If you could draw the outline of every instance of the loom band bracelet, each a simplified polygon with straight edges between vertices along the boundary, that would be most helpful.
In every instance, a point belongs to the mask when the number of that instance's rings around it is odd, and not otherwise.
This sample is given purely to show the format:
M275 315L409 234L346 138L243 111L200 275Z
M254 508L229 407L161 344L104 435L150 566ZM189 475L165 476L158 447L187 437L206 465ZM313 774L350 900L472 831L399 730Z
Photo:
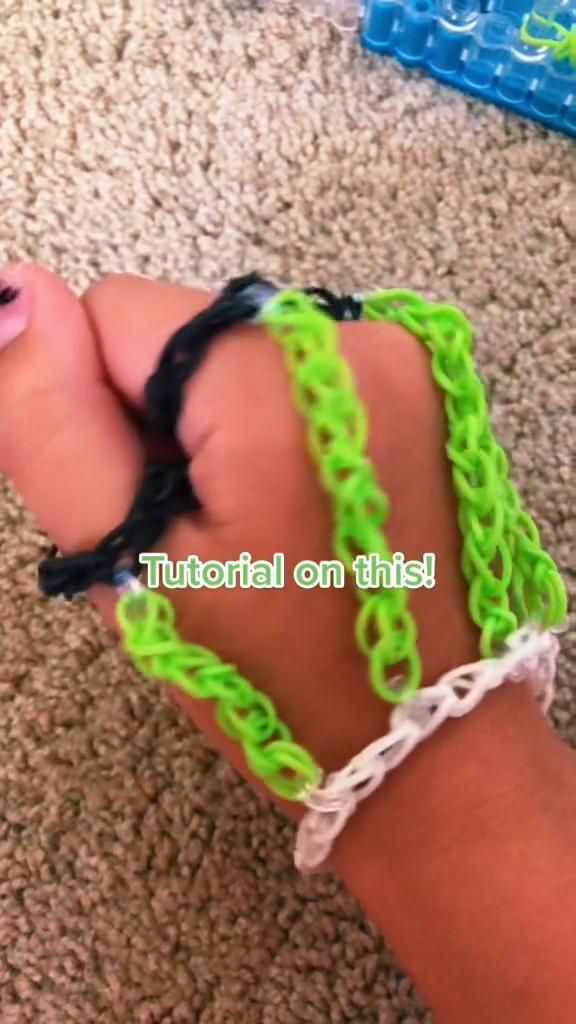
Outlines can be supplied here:
M322 771L310 753L292 740L289 728L279 720L272 701L265 695L260 693L232 666L221 661L216 654L198 645L187 643L178 635L175 625L175 609L164 595L148 590L123 573L117 576L116 587L119 597L116 607L116 617L125 651L142 675L174 685L194 699L214 701L217 722L225 733L241 745L247 765L265 784L272 793L287 800L301 802L321 781Z
M380 297L383 302L372 303L373 316L378 316L389 311L390 304L398 310L395 318L403 323L432 350L431 363L436 381L444 389L451 436L446 448L453 464L453 476L456 493L459 499L459 525L463 537L462 570L471 588L469 602L472 619L484 631L483 648L485 653L491 649L495 633L506 634L519 622L506 612L500 616L498 632L492 619L485 627L485 614L478 606L477 594L480 584L492 590L491 598L498 597L502 600L506 586L511 582L512 570L509 549L497 538L497 526L503 527L504 515L499 500L494 461L479 446L473 456L468 452L458 452L454 435L465 433L467 443L472 433L472 446L482 438L483 425L478 416L479 410L487 416L487 403L484 387L475 372L471 359L471 332L463 314L451 307L426 308L426 325L424 331L416 315L403 316L400 307L405 300L416 306L409 295L396 293L392 298ZM443 328L445 341L454 338L456 326L462 331L463 350L447 364L453 375L463 362L472 375L466 374L467 383L466 387L448 372L445 358L442 363L440 351L426 335ZM464 503L467 498L467 504L478 509L480 503L493 506L492 537L488 537L484 522L482 529L477 528L481 520L470 515ZM453 424L458 422L453 414L460 413L464 398L475 414L475 421L461 420L459 430L454 429ZM479 500L478 477L472 487L464 472L477 469L479 461L484 471L484 481ZM492 562L498 552L502 578L498 585L487 563ZM481 539L485 540L484 565L481 558L474 557ZM496 445L490 434L488 441L493 456ZM500 456L500 463L506 465L505 457Z
M389 504L387 497L378 485L372 462L364 453L368 433L366 410L355 392L354 377L334 345L332 351L332 356L338 359L345 385L351 392L351 401L354 400L355 422L355 432L338 422L330 423L323 410L319 430L314 423L307 422L309 444L312 438L313 455L317 460L323 484L329 489L334 500L342 505L353 500L359 481L358 475L361 471L364 475L363 488L369 480L372 485L372 500L375 506L387 510ZM278 318L270 315L270 310L264 308L261 321L274 329L278 323ZM301 296L296 293L288 293L286 300L291 307ZM335 434L328 443L323 433L330 425ZM305 415L311 414L306 402ZM300 317L299 328L305 321L304 317ZM315 311L307 308L307 315ZM283 340L281 336L276 339L282 344ZM320 395L324 397L323 389L319 389ZM296 371L300 371L300 365L296 364ZM285 298L281 294L276 301Z
M467 576L471 578L468 607L470 615L475 624L482 628L481 652L487 657L493 653L495 644L502 643L505 638L518 627L518 623L529 618L537 620L542 628L551 627L563 621L567 612L564 589L556 585L559 575L554 561L547 552L540 550L532 553L529 581L515 563L513 549L500 541L495 550L490 550L491 558L484 558L477 548L472 534L468 531L464 534L463 553L463 565ZM496 560L498 564L498 572L490 567Z
M332 532L334 553L351 576L355 554L377 552L384 558L392 557L383 532L372 527L377 523L381 527L389 507L389 500L379 486L373 464L365 453L367 430L366 411L356 392L354 377L339 352L334 325L315 308L311 300L301 293L289 292L276 295L261 311L261 321L289 354L288 367L292 374L296 404L306 421L308 429L308 446L319 470L320 478L332 501L333 523ZM414 649L401 659L406 664L408 674L399 687L386 681L386 652L407 648L406 638L384 641L372 657L372 646L360 650L368 657L371 684L381 698L397 703L407 698L421 682L422 666L416 647L416 625L409 611L405 591L395 591L394 599L383 589L380 597L382 612L376 621L379 629L385 634L399 627L414 641ZM341 388L350 400L352 429L339 418L332 422L329 415L321 416L319 429L315 429L316 407L336 388ZM306 354L312 351L313 366L322 366L323 380L316 388L312 388L312 378L306 371ZM355 588L361 611L367 597L361 589ZM359 509L356 505L360 472L363 476ZM392 622L385 616L388 608L395 610ZM297 388L303 378L305 387ZM316 358L319 350L323 359Z
M513 577L509 588L519 610L540 608L547 626L556 625L565 618L567 603L566 592L555 566L540 579L540 591L535 589L535 579L531 569L531 559L544 554L536 525L522 508L518 493L510 477L509 461L503 448L495 439L491 428L485 390L476 370L472 357L472 332L469 322L462 312L451 306L435 307L410 292L397 290L392 292L381 292L367 297L364 302L364 315L373 320L386 319L403 325L422 341L432 353L432 372L443 392L449 432L448 456L461 472L453 473L459 506L459 524L470 524L470 514L463 511L466 503L475 505L474 487L465 477L466 462L470 466L471 454L465 453L464 459L457 459L457 444L465 439L468 446L477 452L480 465L487 467L486 458L491 457L493 464L494 504L501 507L504 520L502 536L513 555ZM456 356L446 364L446 354L457 338L461 347L460 368L464 367L470 390L466 401L461 382L453 382L445 366L458 367ZM470 565L466 561L462 569L470 585ZM439 347L445 342L443 362ZM520 602L516 597L522 588L524 596ZM443 336L438 335L443 326Z
M487 694L506 682L528 682L543 713L547 712L553 697L553 686L559 645L553 631L543 633L529 623L507 639L505 652L501 658L488 659L460 667L445 673L435 685L421 689L410 700L392 711L388 733L370 744L339 771L331 773L304 799L307 809L298 826L295 853L295 866L302 872L318 871L329 855L335 841L360 804L382 785L390 771L400 766L415 748L435 733L446 720L461 717L474 710Z
M485 389L477 374L472 358L473 339L470 324L462 312L451 306L431 306L409 292L397 291L364 298L367 314L374 319L386 318L400 322L423 340L432 353L432 370L437 383L442 387L450 429L450 438L447 447L459 502L459 523L464 540L463 571L469 582L477 571L482 572L479 562L469 557L470 533L478 540L480 521L485 528L487 516L491 516L491 538L484 529L485 561L496 560L507 563L500 573L505 577L511 572L509 583L510 597L519 622L539 608L542 624L550 626L564 620L567 608L566 593L554 563L542 549L536 524L522 509L518 493L510 477L508 456L492 434ZM492 638L504 632L506 618L510 627L512 621L504 614L497 629L493 621L488 624L485 650L490 647ZM484 483L482 487L470 485L465 473L473 471L472 457L482 466ZM439 351L440 341L453 342L457 334L462 347L459 355L453 347ZM417 309L424 310L424 327L421 317L416 315ZM539 566L539 577L533 571L534 563ZM487 567L484 580L492 580ZM476 514L476 520L466 505L471 506ZM475 418L466 415L472 409Z
M528 578L539 591L539 604L546 592L550 596L542 602L551 609L545 616L545 624L552 625L564 619L566 612L566 596L554 563L541 549L540 539L534 522L522 510L517 492L510 479L508 458L504 450L497 442L491 430L485 388L477 374L472 357L473 339L471 326L463 313L453 306L429 304L405 289L365 297L365 307L373 319L387 318L400 322L426 343L432 354L432 368L436 381L443 389L450 430L448 453L454 466L455 488L459 497L460 522L465 546L470 532L478 539L480 521L484 527L484 558L506 563L500 576L508 577L512 560L512 579L507 581L520 617L526 609L532 610L535 603L515 596L525 591ZM511 550L522 555L524 562L539 557L545 560L546 570L541 572L540 583L511 557ZM484 486L471 486L465 474L481 465L483 472ZM463 570L469 581L474 578L474 563L464 551ZM463 442L474 451L476 466L471 466L471 456L464 451L458 452L456 445ZM494 574L486 567L485 574L476 561L476 568L490 587ZM511 521L515 516L518 521L513 529L507 528L507 544L503 540L505 520ZM486 519L490 515L492 536L487 536ZM465 502L476 510L477 520L472 516ZM457 336L461 347L459 352L453 344ZM448 343L449 347L440 352L440 342ZM424 327L416 311L424 312ZM490 624L490 634L494 633L494 623ZM474 418L465 414L471 410ZM499 631L504 631L503 619ZM537 551L530 551L531 543Z

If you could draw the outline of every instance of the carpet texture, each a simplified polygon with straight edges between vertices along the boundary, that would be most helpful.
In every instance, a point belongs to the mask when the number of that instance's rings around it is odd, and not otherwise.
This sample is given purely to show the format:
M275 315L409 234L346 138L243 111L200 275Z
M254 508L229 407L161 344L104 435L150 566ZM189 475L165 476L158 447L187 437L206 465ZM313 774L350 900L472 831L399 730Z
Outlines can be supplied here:
M490 388L497 428L510 451L518 483L552 553L567 572L574 547L574 482L569 478L574 435L576 168L574 144L365 54L325 24L300 20L282 6L216 0L4 0L0 31L0 257L44 260L80 290L104 272L125 270L216 286L232 273L258 267L281 280L346 287L409 286L461 304L478 326L477 354ZM1 1024L363 1024L411 1024L431 1020L409 982L353 901L331 878L300 879L291 868L291 829L232 775L156 688L136 677L86 606L44 602L36 595L35 567L47 544L6 483L0 486L0 1013ZM554 716L566 739L576 743L576 697L569 678L576 654L574 636L565 639L563 673Z

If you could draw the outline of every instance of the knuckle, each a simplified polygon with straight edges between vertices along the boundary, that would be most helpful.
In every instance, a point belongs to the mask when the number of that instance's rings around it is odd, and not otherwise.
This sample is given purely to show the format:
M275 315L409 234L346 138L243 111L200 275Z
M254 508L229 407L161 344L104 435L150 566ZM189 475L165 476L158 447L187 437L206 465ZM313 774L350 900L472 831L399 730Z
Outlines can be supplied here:
M99 303L104 300L108 301L118 295L121 291L124 292L127 287L133 286L136 282L141 283L142 279L136 275L124 273L110 273L104 275L88 287L83 294L83 300L89 304Z

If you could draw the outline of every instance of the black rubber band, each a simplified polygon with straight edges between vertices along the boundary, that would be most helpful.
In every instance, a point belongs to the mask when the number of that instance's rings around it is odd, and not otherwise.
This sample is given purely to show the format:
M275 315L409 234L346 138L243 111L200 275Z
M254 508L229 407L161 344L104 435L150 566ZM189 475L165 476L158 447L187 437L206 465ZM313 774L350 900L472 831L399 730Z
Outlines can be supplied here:
M103 538L93 550L66 556L57 555L55 550L39 565L39 587L46 596L62 595L69 599L97 584L112 585L117 572L122 567L138 577L141 570L139 554L152 549L176 516L200 510L200 505L189 480L189 464L187 459L172 463L158 463L149 465L146 469L132 506L125 520Z
M42 592L48 596L62 595L69 599L97 584L112 585L119 570L123 568L138 577L141 570L139 554L152 550L175 516L200 511L201 505L190 481L190 467L186 459L171 463L153 463L147 467L128 516L92 550L68 556L59 556L55 548L39 566L39 582ZM169 340L145 389L147 422L157 431L174 437L182 405L185 383L197 370L214 340L227 329L256 319L264 302L279 290L256 272L230 281L213 303L176 331ZM358 320L362 314L362 302L353 296L338 296L325 288L309 288L304 292L312 297L322 311L335 320Z

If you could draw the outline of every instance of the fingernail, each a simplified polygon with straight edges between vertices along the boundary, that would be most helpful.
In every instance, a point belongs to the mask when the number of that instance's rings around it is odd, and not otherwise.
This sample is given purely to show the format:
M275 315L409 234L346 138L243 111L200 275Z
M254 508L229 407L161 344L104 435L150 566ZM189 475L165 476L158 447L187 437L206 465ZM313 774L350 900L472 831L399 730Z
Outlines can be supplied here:
M0 350L10 343L26 329L29 323L31 315L31 296L26 284L24 272L17 264L0 271Z

